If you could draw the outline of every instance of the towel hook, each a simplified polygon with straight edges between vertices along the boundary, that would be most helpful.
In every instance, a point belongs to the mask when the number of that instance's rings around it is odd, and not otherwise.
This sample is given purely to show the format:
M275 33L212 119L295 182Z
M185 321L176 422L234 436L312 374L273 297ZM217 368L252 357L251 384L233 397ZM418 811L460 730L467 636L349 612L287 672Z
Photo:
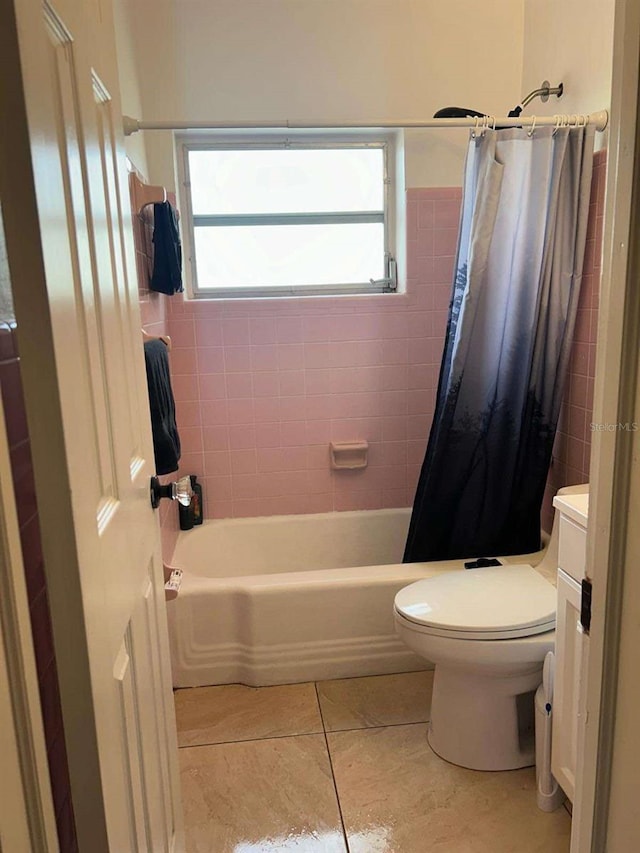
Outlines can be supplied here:
M142 339L143 337L143 342L154 340L159 340L163 342L167 348L168 351L172 351L171 350L172 345L170 336L166 335L160 335L156 336L149 333L145 330L141 328Z

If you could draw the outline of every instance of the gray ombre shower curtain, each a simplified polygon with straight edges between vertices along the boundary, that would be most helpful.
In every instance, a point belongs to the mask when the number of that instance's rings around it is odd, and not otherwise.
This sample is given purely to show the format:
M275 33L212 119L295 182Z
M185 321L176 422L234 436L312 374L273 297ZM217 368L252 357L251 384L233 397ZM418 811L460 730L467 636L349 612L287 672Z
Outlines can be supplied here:
M571 346L583 266L593 154L593 128L542 128L532 132L522 129L491 131L470 140L466 163L462 211L452 298L432 429L414 503L404 560L408 562L532 552L540 548L540 512Z

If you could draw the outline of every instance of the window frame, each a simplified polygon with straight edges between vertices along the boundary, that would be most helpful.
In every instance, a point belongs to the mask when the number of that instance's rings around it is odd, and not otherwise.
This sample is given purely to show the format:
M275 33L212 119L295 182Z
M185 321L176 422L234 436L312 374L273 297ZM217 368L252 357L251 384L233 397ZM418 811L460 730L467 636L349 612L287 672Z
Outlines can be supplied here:
M181 134L176 136L179 203L183 214L181 218L185 273L185 290L188 299L216 299L290 297L398 293L397 270L395 257L396 215L395 178L396 134L365 128L356 134L336 131L326 132L293 132L235 134L215 132ZM379 280L352 284L344 283L298 285L294 286L260 285L254 287L234 286L210 288L199 286L195 258L195 220L211 218L204 215L194 217L190 189L189 154L191 150L261 150L282 149L308 149L377 148L383 150L383 243L384 277ZM291 221L318 218L343 220L347 222L371 221L371 212L354 212L285 215ZM264 222L286 218L281 214L247 215L248 223L259 219ZM229 219L241 220L242 215L214 217L222 224Z

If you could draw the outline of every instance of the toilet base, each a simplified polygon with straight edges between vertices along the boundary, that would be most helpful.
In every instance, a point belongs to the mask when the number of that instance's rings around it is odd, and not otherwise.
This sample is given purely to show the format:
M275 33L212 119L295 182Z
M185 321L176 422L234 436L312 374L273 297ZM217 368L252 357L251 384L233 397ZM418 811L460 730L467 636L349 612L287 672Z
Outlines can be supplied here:
M469 769L495 771L515 769L535 765L533 695L542 680L542 665L536 664L515 676L484 676L462 669L436 665L432 698L431 717L428 734L428 742L435 753L447 761Z

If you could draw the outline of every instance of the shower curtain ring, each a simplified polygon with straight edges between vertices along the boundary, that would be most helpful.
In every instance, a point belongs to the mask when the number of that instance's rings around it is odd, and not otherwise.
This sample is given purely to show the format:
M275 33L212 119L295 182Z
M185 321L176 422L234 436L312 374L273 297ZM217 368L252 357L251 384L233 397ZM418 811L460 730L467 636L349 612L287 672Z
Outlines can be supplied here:
M554 137L560 128L562 124L562 116L559 114L555 114L557 115L554 115L555 122L552 134Z
M532 118L532 122L531 127L527 134L529 138L533 137L536 125L536 117L535 114Z
M481 135L483 139L485 135L488 128L488 115L487 117L486 115L482 117L482 128Z
M475 122L474 127L471 132L471 138L474 139L478 136L477 135L479 127L479 116L475 116Z
M491 116L490 115L491 123L491 128L494 132L496 128L496 119L495 115Z

